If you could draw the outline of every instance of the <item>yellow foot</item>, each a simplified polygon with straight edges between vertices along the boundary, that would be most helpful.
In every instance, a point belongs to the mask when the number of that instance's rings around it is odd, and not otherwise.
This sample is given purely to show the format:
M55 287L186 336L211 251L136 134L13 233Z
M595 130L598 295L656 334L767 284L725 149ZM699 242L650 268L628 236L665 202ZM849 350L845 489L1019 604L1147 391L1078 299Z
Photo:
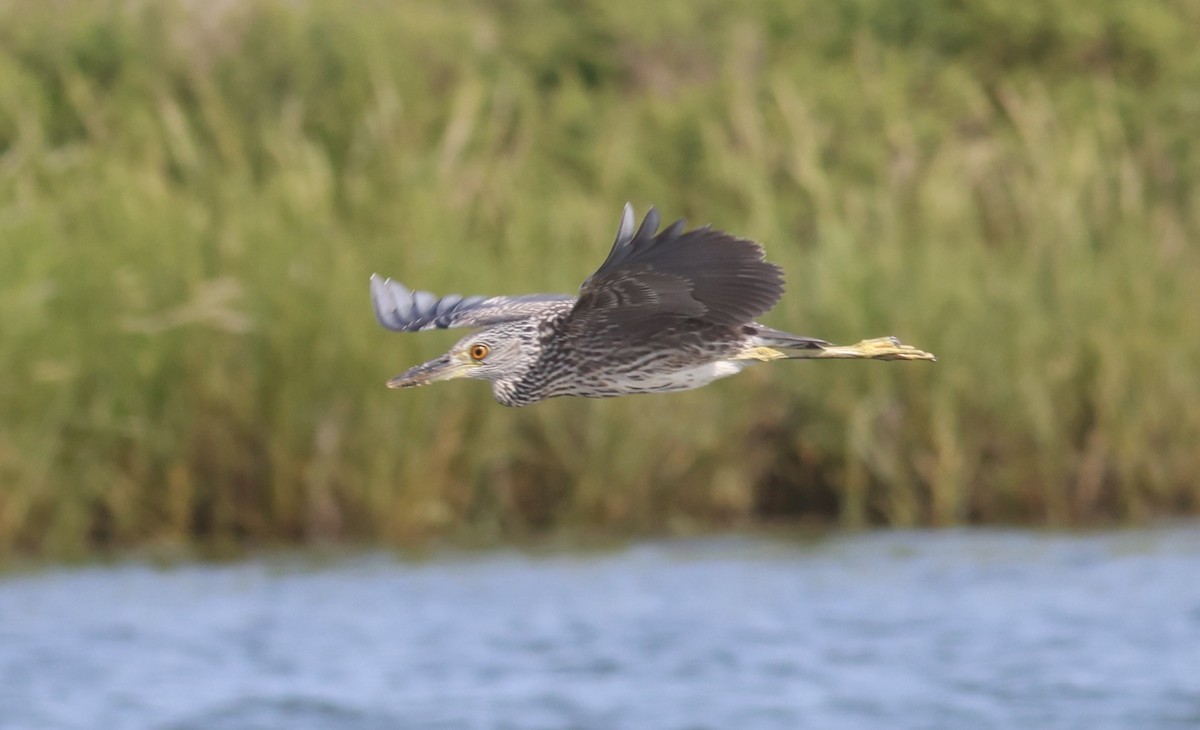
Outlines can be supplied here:
M936 361L936 357L932 354L904 344L894 336L874 339L864 340L854 345L846 346L831 345L813 353L810 357L819 358L842 359L912 360L921 360Z

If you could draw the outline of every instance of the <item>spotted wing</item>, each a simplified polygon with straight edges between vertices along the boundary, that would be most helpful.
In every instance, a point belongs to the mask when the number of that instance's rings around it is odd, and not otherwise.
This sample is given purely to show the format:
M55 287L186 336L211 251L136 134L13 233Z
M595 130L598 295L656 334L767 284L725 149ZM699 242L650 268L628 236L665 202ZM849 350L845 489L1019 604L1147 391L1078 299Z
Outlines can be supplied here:
M652 207L635 232L633 210L627 203L612 251L599 269L585 281L569 320L573 330L620 330L630 334L657 329L676 319L694 319L720 325L747 324L773 307L784 293L782 269L765 261L761 245L706 226L686 232L682 219L658 232L660 216Z
M480 327L534 315L542 311L548 303L570 301L573 297L551 294L539 294L511 297L500 296L494 297L448 295L440 298L428 292L411 290L395 281L372 274L371 279L371 297L377 319L385 328L404 332L461 327Z

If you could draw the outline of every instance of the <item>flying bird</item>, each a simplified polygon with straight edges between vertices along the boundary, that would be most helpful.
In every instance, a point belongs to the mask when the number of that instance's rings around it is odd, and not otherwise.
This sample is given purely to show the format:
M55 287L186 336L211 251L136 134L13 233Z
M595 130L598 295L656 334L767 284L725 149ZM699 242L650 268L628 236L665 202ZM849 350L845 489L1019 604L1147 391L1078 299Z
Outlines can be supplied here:
M660 393L693 389L739 372L754 363L782 359L935 360L934 356L889 337L870 339L848 346L837 346L820 339L786 333L753 321L777 304L785 289L782 269L764 260L762 245L707 226L687 231L682 219L659 231L660 214L652 207L636 229L633 208L626 203L612 249L604 262L581 286L578 296L551 294L484 297L436 296L372 274L371 293L375 314L384 328L404 332L462 327L479 328L440 357L410 369L387 382L391 388L415 387L457 378L490 380L496 401L507 406L522 406L556 396L611 397L637 393Z

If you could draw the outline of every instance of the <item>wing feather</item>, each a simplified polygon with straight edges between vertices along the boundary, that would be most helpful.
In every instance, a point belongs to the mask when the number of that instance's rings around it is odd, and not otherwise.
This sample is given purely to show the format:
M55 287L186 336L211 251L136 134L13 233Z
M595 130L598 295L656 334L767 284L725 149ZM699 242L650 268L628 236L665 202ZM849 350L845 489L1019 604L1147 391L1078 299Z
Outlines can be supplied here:
M660 215L652 207L634 233L632 209L627 203L612 250L600 268L585 281L570 317L573 328L622 328L635 335L637 330L660 327L666 319L690 318L721 325L746 324L775 306L784 291L782 269L764 260L763 248L756 242L739 238L707 226L686 232L682 219L659 232Z
M371 279L371 297L376 316L381 325L389 329L404 332L461 327L480 327L538 314L550 304L573 300L571 296L552 294L538 294L512 297L502 296L495 297L448 295L440 298L428 292L411 290L398 282L372 274Z

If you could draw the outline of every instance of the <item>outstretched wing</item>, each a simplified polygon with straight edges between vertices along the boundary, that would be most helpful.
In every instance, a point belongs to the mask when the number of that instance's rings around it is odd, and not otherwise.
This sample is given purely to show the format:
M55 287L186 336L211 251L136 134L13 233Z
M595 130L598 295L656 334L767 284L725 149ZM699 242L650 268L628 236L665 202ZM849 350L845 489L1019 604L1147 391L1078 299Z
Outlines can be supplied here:
M721 325L744 325L774 307L784 290L782 269L765 261L761 245L706 226L686 232L682 219L658 233L659 215L652 207L635 233L633 209L626 203L614 246L602 266L583 283L579 298L569 317L574 330L618 330L632 334L661 327L666 320L688 318Z
M371 279L371 297L377 319L386 328L403 332L460 327L480 327L533 315L543 310L548 303L570 301L574 297L552 294L539 294L511 297L500 296L494 297L448 295L440 298L428 292L410 290L398 282L372 274Z

